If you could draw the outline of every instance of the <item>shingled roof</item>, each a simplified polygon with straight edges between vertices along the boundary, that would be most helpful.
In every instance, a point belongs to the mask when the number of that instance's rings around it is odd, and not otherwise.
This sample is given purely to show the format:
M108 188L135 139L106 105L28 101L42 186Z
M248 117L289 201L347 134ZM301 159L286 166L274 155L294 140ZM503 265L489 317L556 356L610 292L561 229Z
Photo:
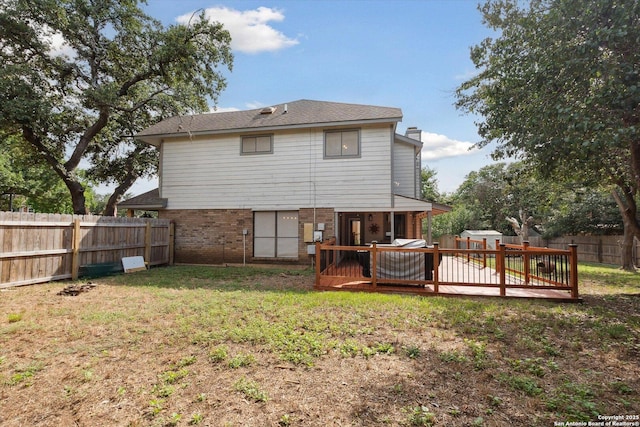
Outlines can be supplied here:
M163 137L172 136L189 136L203 134L221 133L246 130L271 130L279 128L308 127L321 125L373 123L386 122L399 122L402 118L402 112L400 108L306 100L299 100L264 108L231 112L211 113L187 116L177 116L166 119L142 131L135 136L139 139L150 144L157 145Z
M160 198L159 189L157 188L147 192L118 203L119 208L135 209L140 210L155 210L167 207L167 198Z

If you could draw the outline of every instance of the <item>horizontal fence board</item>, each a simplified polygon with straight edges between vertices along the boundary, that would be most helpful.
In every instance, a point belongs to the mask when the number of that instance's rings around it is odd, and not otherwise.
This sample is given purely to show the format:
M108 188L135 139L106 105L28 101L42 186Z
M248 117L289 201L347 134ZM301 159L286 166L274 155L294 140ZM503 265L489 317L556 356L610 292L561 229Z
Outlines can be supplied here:
M170 252L173 246L170 240L173 236L170 221L165 219L149 219L70 215L62 214L43 214L0 212L0 288L40 283L77 277L81 268L93 264L120 262L123 257L132 256L145 256L147 264L156 266L170 263L172 259Z
M0 253L0 259L7 258L37 257L69 253L73 252L69 249L52 249L50 250L39 250L19 252L14 252Z
M8 283L0 283L0 289L5 289L13 287L29 285L41 283L45 283L53 281L60 280L71 279L71 274L64 274L66 275L50 276L45 276L32 279L19 281Z

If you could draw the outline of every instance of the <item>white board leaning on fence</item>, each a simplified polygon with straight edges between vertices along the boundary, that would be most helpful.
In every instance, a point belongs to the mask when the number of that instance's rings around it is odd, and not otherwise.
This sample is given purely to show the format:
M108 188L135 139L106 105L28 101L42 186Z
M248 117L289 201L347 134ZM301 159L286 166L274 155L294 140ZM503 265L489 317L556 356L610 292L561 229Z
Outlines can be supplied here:
M134 256L132 257L123 257L122 262L123 268L125 273L129 273L139 271L146 270L146 267L143 256Z

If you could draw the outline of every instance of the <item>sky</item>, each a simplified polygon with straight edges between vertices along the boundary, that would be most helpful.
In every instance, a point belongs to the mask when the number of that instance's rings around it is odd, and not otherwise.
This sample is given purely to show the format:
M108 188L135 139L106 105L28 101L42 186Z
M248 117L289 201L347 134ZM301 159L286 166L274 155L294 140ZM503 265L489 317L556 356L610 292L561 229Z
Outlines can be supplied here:
M474 122L480 118L464 114L455 108L455 89L476 72L470 57L470 48L492 34L483 24L476 0L260 0L222 0L149 0L144 10L166 26L188 22L194 13L204 10L208 18L222 23L231 34L234 62L232 71L224 70L227 86L211 110L226 111L251 109L303 99L373 105L402 108L403 118L396 131L403 135L407 127L417 127L423 131L423 165L436 170L439 191L454 192L468 173L491 163L490 148L470 149L479 139ZM157 180L149 182L139 180L130 191L134 196L157 186Z

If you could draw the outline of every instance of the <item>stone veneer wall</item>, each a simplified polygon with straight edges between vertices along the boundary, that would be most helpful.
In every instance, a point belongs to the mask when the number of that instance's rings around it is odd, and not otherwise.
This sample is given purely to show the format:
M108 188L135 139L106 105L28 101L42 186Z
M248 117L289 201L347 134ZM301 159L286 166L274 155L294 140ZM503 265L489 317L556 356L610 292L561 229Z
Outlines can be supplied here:
M159 217L175 221L175 263L209 264L243 263L243 229L247 229L249 233L246 237L246 262L279 262L307 264L310 260L307 251L307 245L304 241L304 223L313 223L314 209L299 209L299 243L298 248L299 256L297 260L285 259L271 259L267 258L253 259L253 211L249 209L207 210L164 210L159 212ZM335 237L334 212L333 208L315 208L316 223L325 223L324 239Z

